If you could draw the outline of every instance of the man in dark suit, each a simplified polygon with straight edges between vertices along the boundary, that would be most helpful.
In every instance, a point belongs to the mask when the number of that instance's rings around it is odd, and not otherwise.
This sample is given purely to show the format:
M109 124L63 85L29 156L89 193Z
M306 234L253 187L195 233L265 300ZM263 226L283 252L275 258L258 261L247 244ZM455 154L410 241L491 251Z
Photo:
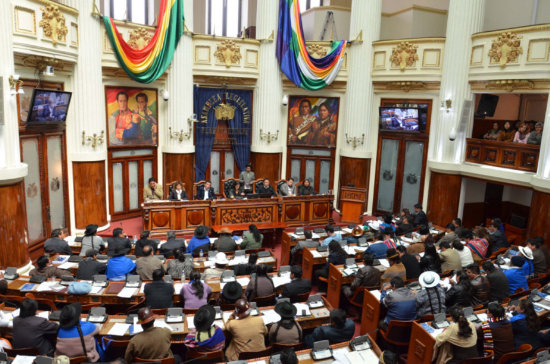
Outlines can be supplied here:
M175 291L173 284L164 282L163 277L164 275L162 269L155 269L152 274L153 281L144 285L144 291L146 300L145 305L153 309L160 309L172 307L173 296Z
M38 349L41 355L53 356L54 352L57 333L59 328L58 324L51 322L45 318L36 316L36 312L38 308L38 303L32 299L25 299L21 304L19 316L13 319L12 341L14 349L26 348L33 347Z
M292 281L284 287L282 294L283 298L284 297L290 298L291 300L295 299L297 295L309 292L311 292L312 287L310 279L302 279L302 267L294 264L291 268L291 277Z
M504 232L500 230L500 225L497 221L493 221L489 227L489 231L491 235L492 243L489 248L489 254L491 254L502 248L507 248L510 246L507 240L506 236Z
M66 236L62 229L54 229L51 234L51 238L47 239L44 245L44 251L48 253L56 253L68 255L73 254L68 244L64 239Z
M131 250L132 246L131 247L131 242L126 236L123 232L123 228L115 228L113 231L113 237L108 239L108 248L107 255L111 257L114 255L115 251L118 247L123 251L124 255L128 254Z
M42 107L39 117L43 120L55 120L58 116L55 112L56 102L55 98L49 98L48 103L48 104Z
M263 180L263 184L259 186L255 192L258 194L269 194L273 197L277 196L277 194L274 189L270 184L270 182L268 178L266 178Z
M211 181L207 180L204 184L203 186L198 186L197 189L197 194L195 197L196 200L214 200L216 197L215 193L214 188L211 187Z
M342 309L338 308L331 311L330 314L330 325L326 326L319 326L315 328L312 334L308 335L304 338L304 341L308 347L313 347L313 343L322 340L328 340L330 344L338 343L351 340L354 334L355 329L355 325L353 321L346 318L346 312Z
M414 207L415 211L413 224L415 227L421 225L428 225L428 222L426 214L422 210L422 206L420 203L416 203Z
M97 251L89 248L86 252L86 258L79 263L76 278L82 280L92 280L94 275L101 274L105 274L106 268L106 264L96 261Z
M158 248L158 243L160 242L156 239L149 239L150 233L150 231L146 230L140 233L140 239L136 242L135 247L135 254L137 257L142 256L144 256L143 252L143 248L148 245L152 247L153 249L153 254L155 254Z
M185 248L185 240L183 239L177 239L174 231L171 231L167 232L167 241L163 244L161 245L159 249L159 253L164 255L166 259L172 256L173 256L173 251L174 249Z

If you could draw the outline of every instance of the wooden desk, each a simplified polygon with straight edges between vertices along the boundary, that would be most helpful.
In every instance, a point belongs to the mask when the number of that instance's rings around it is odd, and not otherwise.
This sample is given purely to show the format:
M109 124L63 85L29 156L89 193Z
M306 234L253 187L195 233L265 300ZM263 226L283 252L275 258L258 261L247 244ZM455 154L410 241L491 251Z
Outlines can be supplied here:
M367 193L367 188L361 188L342 186L340 189L340 206L342 214L342 222L348 223L352 223L357 224L361 222L361 217L363 213L366 209Z
M341 265L336 266L330 263L329 268L327 295L328 300L333 307L340 307L340 301L342 290L342 285L349 285L354 281L354 276L344 276L343 271L345 266ZM383 265L373 266L382 272L386 269ZM363 264L358 264L359 267L363 267Z
M281 241L281 258L280 262L281 266L290 264L291 254L291 249L296 245L298 240L291 237L288 232L284 231L282 232Z
M364 295L363 300L360 333L362 336L373 331L377 329L380 320L381 310L381 303L375 295L371 293L368 289L364 289Z
M315 266L326 264L329 253L328 250L324 252L318 252L316 248L308 248L303 250L302 267L303 273L302 277L312 280L313 273ZM360 248L360 251L356 251L355 255L355 259L361 259L363 255L363 251L367 249ZM322 256L321 257L313 255L318 253ZM350 247L357 247L353 243ZM353 256L348 254L349 257Z
M431 363L434 350L435 339L432 335L422 328L420 324L414 321L412 324L411 336L409 344L407 364L420 364Z
M288 227L286 223L278 222L272 223L255 223L256 227L264 234L263 246L273 249L276 244L282 240L282 234L284 229ZM212 228L216 233L224 227L227 227L233 231L248 231L249 227L249 224L237 224L228 226L224 225L213 225Z

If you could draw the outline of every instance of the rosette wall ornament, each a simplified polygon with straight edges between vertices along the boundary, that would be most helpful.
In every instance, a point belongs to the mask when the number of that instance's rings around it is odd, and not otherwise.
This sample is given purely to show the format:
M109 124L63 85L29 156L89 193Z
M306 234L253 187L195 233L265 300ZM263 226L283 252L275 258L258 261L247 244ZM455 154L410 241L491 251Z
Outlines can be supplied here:
M419 59L417 52L418 45L409 42L403 41L396 46L392 49L392 53L390 57L390 62L391 60L393 66L398 65L401 71L405 71L406 68L413 66L415 62Z
M517 62L518 57L524 52L521 46L521 41L522 37L512 32L502 32L496 39L492 41L491 49L490 49L488 54L490 58L491 63L499 63L501 67L505 67L509 63L513 63Z

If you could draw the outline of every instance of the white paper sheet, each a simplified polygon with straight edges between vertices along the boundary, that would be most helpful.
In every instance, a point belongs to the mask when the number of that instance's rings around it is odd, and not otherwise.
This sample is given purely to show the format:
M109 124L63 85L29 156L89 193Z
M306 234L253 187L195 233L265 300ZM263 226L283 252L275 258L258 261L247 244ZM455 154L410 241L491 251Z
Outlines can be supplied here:
M352 233L352 229L348 228L344 228L341 230L345 233L351 234Z
M186 317L188 329L193 329L195 328L194 323L194 316L189 316L188 314Z
M295 308L296 306L297 312L297 316L309 316L311 315L311 312L308 305L307 304L299 303L294 303ZM305 309L305 315L303 313Z
M232 314L234 312L226 312L224 311L222 315L223 315L223 321L226 322L227 322L227 321Z
M272 278L274 285L275 288L287 284L289 284L291 281L290 277L280 277L274 276Z
M36 357L36 356L17 355L16 356L12 362L12 364L32 364L34 361Z
M69 270L74 268L78 268L78 263L67 262L62 264L61 264L57 267L60 269L65 269Z
M388 267L390 266L388 260L386 259L379 259L380 264L384 266L384 267Z
M138 288L133 288L125 287L119 292L117 296L120 297L125 298L129 298L138 293Z
M154 327L165 328L166 328L173 332L174 330L170 325L166 323L164 318L157 318L159 319L155 319L154 326ZM191 317L193 317L192 315ZM188 317L189 319L189 316Z
M263 315L261 316L263 320L265 325L267 325L271 323L279 322L281 320L281 316L278 314L272 309L268 310L261 311Z
M100 294L100 293L103 289L105 287L97 286L92 286L92 288L90 292L90 294Z
M313 257L316 258L320 258L323 256L316 250L310 250L312 254Z
M373 291L368 291L372 294L380 301L381 297L381 291L379 290L371 290Z
M248 277L240 277L242 278L237 278L236 281L243 286L243 287L248 285L250 281L250 278Z
M43 311L39 313L35 316L41 317L46 319L50 318L49 317L50 312L48 311Z
M124 336L125 334L128 330L130 326L130 324L122 323L115 323L111 329L110 329L108 334L110 335L119 336Z

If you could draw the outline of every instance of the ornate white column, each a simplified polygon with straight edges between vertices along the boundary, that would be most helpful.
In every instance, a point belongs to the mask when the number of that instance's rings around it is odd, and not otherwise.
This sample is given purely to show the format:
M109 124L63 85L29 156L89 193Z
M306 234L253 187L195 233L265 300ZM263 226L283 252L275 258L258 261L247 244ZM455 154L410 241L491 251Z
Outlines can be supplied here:
M282 77L275 53L276 47L276 39L272 41L262 41L260 46L259 65L259 75L253 98L253 118L251 151L258 153L281 153L286 133L286 117L282 123ZM257 3L256 34L257 39L267 39L273 31L275 38L277 37L279 1L275 0L262 0ZM269 142L260 139L260 130L265 133L277 134L279 130L278 140Z
M431 124L436 127L430 142L436 144L430 159L437 162L459 163L464 159L465 137L465 132L460 132L459 125L464 100L473 98L468 79L469 64L471 49L471 34L481 31L484 15L484 1L476 0L450 0L447 22L445 52L443 63L440 93L440 101L451 100L452 104L450 111L440 110L439 105L434 105L434 109L439 115L438 122ZM456 136L454 141L450 141L449 136L452 129L456 130Z
M371 115L374 108L374 88L372 82L372 42L378 40L380 35L382 0L352 1L350 28L350 39L354 39L362 31L363 43L353 43L348 50L348 76L344 106L344 113L342 134L340 138L342 156L358 158L369 158L375 153L376 143L369 143L371 133L377 133L378 122L372 123ZM346 143L346 133L349 138L358 138L355 149L352 142ZM363 145L360 140L364 140Z
M166 88L169 94L169 101L161 101L162 106L166 108L166 121L159 124L162 131L159 132L164 138L159 141L164 153L172 153L176 154L185 153L193 153L195 150L193 140L193 136L180 142L178 138L170 138L170 133L168 128L171 127L172 132L180 132L181 130L185 133L190 131L188 122L188 118L193 114L193 46L191 34L184 33L180 39L170 66L168 70ZM193 1L184 1L184 8L185 24L189 30L193 30ZM159 99L162 99L162 93L159 93Z

